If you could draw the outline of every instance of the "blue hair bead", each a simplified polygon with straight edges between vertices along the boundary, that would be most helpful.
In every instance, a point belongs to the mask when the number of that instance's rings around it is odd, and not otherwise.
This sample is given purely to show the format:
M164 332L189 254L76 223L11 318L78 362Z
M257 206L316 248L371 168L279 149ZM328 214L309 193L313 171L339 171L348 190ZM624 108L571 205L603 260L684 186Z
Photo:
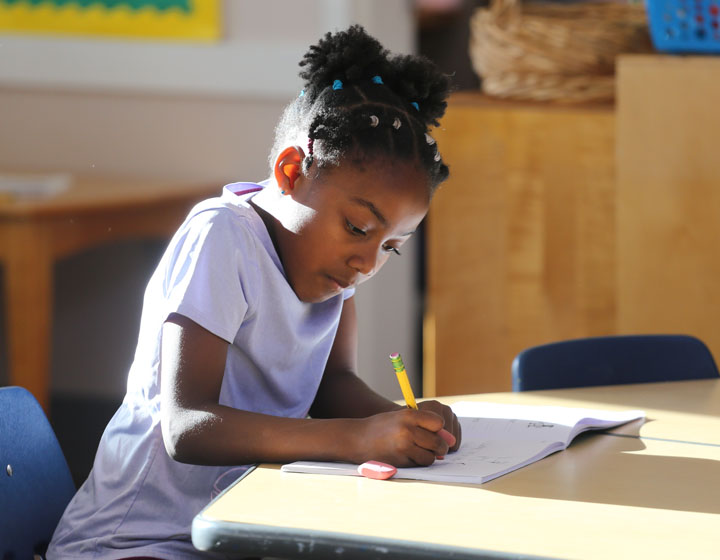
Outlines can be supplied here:
M337 79L335 80L334 81L332 87L333 90L339 90L343 89L343 84L341 80Z
M411 102L411 104L418 112L419 110L419 106L417 102Z
M379 75L377 75L372 78L372 82L376 84L380 84L380 85L384 84L383 80L382 79Z
M305 94L305 90L301 90L299 94L299 97L303 97Z

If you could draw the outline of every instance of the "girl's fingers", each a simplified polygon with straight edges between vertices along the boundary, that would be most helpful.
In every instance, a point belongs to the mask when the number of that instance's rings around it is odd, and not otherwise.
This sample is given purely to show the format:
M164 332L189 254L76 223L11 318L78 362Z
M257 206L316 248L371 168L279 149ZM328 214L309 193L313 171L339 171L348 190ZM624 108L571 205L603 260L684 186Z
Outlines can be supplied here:
M415 446L433 454L433 457L442 456L447 454L449 446L446 440L436 432L432 432L421 428L417 429L413 435Z
M439 430L438 434L447 444L450 449L456 444L456 439L454 435L450 432L444 428Z
M420 427L430 432L438 432L444 425L445 421L443 417L434 412L427 410L420 410L416 411L411 411L414 415L414 422Z
M426 466L431 464L437 459L443 458L452 448L457 449L458 445L459 428L456 416L451 412L447 419L433 411L427 410L406 410L390 413L400 415L395 417L405 426L403 438L409 438L401 446L404 450L397 449L405 458L398 456L391 463L401 466L409 463L421 466ZM447 423L447 427L442 427Z
M435 461L437 454L434 452L415 445L409 454L408 458L417 466L429 466Z
M449 444L451 451L455 451L460 447L461 439L461 427L457 417L453 412L451 408L436 401L424 401L420 403L422 412L430 412L436 414L443 419L443 428L454 437L454 441ZM438 431L429 426L423 426L432 431Z
M452 447L452 451L456 451L460 447L462 439L462 426L456 416L455 420L456 428L453 433L457 434L456 438L456 442L454 446Z

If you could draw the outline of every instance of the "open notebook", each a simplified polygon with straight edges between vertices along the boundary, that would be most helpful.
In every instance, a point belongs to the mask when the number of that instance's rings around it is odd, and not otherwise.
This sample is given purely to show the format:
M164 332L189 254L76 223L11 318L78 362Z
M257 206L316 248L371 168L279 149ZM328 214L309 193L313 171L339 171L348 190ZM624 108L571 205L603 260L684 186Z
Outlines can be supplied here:
M480 402L462 401L451 405L462 426L462 446L457 452L448 454L444 460L437 460L430 467L398 468L396 478L434 481L468 483L483 483L539 460L555 452L566 449L575 437L583 431L608 429L638 419L644 419L645 413L639 410L616 411L563 407L513 405ZM357 465L344 463L299 461L281 466L283 472L293 472L350 475L358 476Z

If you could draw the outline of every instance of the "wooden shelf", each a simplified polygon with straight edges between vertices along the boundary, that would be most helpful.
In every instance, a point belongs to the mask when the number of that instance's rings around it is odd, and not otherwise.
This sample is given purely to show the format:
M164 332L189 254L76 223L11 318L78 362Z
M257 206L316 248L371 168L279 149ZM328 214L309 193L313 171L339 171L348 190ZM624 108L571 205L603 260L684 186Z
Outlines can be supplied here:
M424 339L424 396L508 390L511 385L511 365L516 353L529 346L562 339L609 334L650 333L689 333L704 339L715 356L720 359L720 288L720 170L717 154L720 143L720 59L711 57L679 57L659 55L629 55L618 58L617 106L564 106L494 101L477 94L460 94L452 98L437 141L452 175L436 195L429 214L427 232L427 294Z

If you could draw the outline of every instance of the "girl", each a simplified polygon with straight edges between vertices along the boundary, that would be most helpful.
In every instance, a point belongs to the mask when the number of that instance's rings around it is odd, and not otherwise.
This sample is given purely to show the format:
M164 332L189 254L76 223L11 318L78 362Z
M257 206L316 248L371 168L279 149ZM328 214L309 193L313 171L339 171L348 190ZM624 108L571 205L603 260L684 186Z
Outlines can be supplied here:
M277 128L269 179L259 184L237 183L226 186L221 197L198 204L173 238L146 290L137 352L130 371L126 397L102 437L91 474L68 507L56 531L47 558L198 558L189 538L193 516L252 463L327 459L358 463L373 459L399 466L427 465L460 445L460 425L450 409L434 401L420 403L420 411L403 408L373 392L356 374L356 314L353 295L356 286L376 274L391 255L395 256L426 215L433 191L449 174L427 129L444 113L449 83L428 60L410 56L393 57L358 25L344 32L326 35L301 61L304 90L286 109Z

